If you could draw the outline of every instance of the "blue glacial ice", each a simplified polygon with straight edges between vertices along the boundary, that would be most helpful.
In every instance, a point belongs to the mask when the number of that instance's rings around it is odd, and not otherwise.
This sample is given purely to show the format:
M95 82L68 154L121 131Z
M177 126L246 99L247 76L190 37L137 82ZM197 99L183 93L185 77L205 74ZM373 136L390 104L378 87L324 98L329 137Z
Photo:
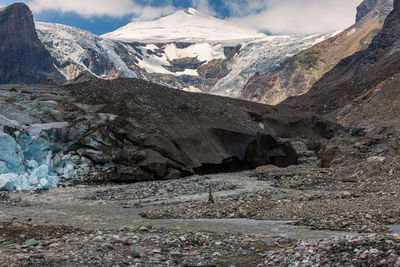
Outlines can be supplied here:
M21 148L15 140L15 139L1 131L0 132L0 163L1 161L0 168L0 174L9 173L13 173L20 174L24 172L23 163L23 152Z
M69 155L65 155L61 147L50 140L44 130L55 128L61 128L67 126L67 124L60 123L37 125L33 127L22 126L17 122L8 120L0 114L0 191L27 190L44 189L57 186L60 176L67 178L74 174L75 168L75 159ZM12 127L12 131L4 129L4 126Z

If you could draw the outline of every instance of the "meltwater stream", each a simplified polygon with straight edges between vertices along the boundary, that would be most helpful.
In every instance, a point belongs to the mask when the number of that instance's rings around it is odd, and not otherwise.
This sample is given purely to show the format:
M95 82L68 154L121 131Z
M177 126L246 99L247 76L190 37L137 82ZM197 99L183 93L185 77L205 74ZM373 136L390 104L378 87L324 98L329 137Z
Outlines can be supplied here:
M252 220L246 219L144 219L139 215L143 210L157 206L160 200L148 198L143 208L137 208L133 206L126 207L126 201L90 200L86 197L100 189L114 189L119 186L88 187L84 187L54 188L40 194L34 194L26 192L10 192L10 197L28 205L17 205L0 209L0 221L27 222L40 225L65 225L89 230L108 229L112 230L127 227L139 227L143 226L181 232L210 232L239 234L238 233L261 236L276 236L299 239L308 241L329 238L345 234L344 232L316 231L303 227L294 226L285 221ZM233 174L212 175L212 180L229 179L237 182L238 188L232 191L219 192L225 195L249 190L260 189L267 184L253 178L239 179L244 173ZM185 203L186 197L171 198L168 205L174 205L178 202ZM206 198L203 194L198 194L189 197L193 199Z

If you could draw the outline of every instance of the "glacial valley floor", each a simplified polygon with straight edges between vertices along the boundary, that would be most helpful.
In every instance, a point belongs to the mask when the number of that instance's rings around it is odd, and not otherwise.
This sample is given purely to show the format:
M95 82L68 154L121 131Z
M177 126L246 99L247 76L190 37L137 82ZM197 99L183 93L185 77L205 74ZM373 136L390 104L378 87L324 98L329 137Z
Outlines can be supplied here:
M133 184L79 185L43 191L0 193L0 266L237 266L400 266L400 180L393 165L375 162L384 159L376 157L347 166L337 165L322 169L312 164L302 164L285 168L269 166L257 171L191 177L175 180L142 182ZM382 167L378 175L366 174L359 171L375 164Z

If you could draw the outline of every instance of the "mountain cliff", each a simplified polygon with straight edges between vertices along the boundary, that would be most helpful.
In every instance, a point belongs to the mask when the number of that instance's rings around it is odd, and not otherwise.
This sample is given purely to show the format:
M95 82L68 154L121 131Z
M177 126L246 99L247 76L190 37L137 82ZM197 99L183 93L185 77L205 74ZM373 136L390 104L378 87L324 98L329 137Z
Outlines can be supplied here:
M281 63L279 67L262 75L256 75L251 78L245 88L243 94L243 98L253 101L257 101L270 104L277 104L290 96L302 95L308 91L316 81L320 79L323 75L334 67L340 60L349 56L360 50L367 48L372 39L382 27L385 19L392 9L393 4L393 0L364 0L357 9L356 23L346 30L327 40L317 44L311 48L303 51L286 61Z
M59 81L63 81L63 77L54 66L52 57L38 38L36 33L32 14L29 8L24 3L17 3L0 9L0 56L1 60L0 65L0 83L39 83L49 78Z
M288 99L284 104L299 109L319 112L330 116L343 122L350 122L360 125L368 123L378 124L382 124L390 120L400 119L396 110L400 110L398 92L399 88L398 83L399 79L400 67L400 0L394 0L394 8L385 21L383 28L372 41L368 48L357 53L343 60L334 68L320 79L306 95L300 97Z

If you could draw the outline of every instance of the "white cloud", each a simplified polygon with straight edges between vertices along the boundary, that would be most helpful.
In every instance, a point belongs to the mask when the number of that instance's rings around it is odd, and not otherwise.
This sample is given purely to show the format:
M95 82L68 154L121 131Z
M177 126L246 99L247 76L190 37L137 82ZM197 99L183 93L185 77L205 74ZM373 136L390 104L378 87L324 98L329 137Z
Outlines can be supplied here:
M235 17L231 19L240 23L244 23L257 29L274 33L294 33L307 34L338 31L354 24L356 8L362 0L264 0L224 0L227 6Z
M216 15L216 13L210 5L209 0L192 0L192 7L204 13L211 15Z
M297 33L306 34L328 32L336 31L347 27L354 23L356 6L363 0L222 0L225 5L230 11L231 17L229 19L245 25L253 27L259 30L275 33ZM135 21L150 20L171 14L178 9L172 5L172 0L164 0L162 6L155 6L160 1L148 0L145 5L138 3L138 0L27 0L29 5L36 13L45 10L55 10L65 12L75 12L83 16L87 17L108 15L114 17L119 17L127 15L131 15ZM212 15L218 14L210 5L210 0L191 0L192 6L202 12ZM0 0L0 4L4 1L5 0Z
M115 17L131 14L136 5L130 0L112 0L114 1L106 0L31 0L29 5L33 11L39 12L45 10L56 10L64 12L75 12L80 15L88 17L93 16L100 16L107 15Z
M171 5L162 6L156 7L138 4L131 0L30 0L29 5L33 11L38 12L46 10L55 10L63 12L74 12L85 17L100 16L107 15L113 17L120 17L126 15L134 15L136 20L149 20L170 14L175 11L175 8Z
M238 17L240 17L256 13L265 10L267 7L267 1L263 0L223 0L224 5L229 9L231 16Z
M176 11L175 7L171 5L167 5L167 6L162 7L144 6L139 7L141 8L136 8L131 12L134 16L133 20L136 21L148 21L154 19L159 18L163 16L169 15Z

